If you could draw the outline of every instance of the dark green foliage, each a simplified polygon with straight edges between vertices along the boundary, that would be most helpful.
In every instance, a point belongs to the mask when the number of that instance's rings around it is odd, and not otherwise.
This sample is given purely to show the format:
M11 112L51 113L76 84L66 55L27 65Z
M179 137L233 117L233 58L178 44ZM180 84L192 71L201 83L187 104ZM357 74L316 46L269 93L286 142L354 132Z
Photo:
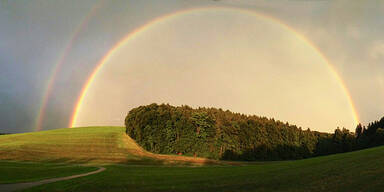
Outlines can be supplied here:
M320 137L327 137L327 134L306 130L304 131L295 126L263 117L253 116L249 116L213 108L203 108L193 109L188 106L175 107L163 104L162 105L153 104L146 106L142 106L131 110L127 116L125 122L128 134L147 150L155 153L174 154L181 153L187 155L194 155L217 159L246 160L266 160L299 159L314 156L318 142Z
M164 104L160 105L156 104L152 104L132 109L127 116L125 122L128 134L147 150L155 153L174 154L181 153L187 155L193 155L215 159L236 160L273 160L300 159L315 156L346 152L380 145L384 145L384 118L369 124L368 127L363 127L360 123L356 128L355 134L344 128L337 128L333 134L323 133L308 130L303 130L294 125L292 125L264 117L250 116L214 108L203 108L193 109L188 106L176 107Z
M356 139L357 141L357 147L360 149L377 146L382 145L384 144L384 117L379 120L380 121L375 121L371 123L370 122L366 128L364 125L364 127L359 124L356 129L356 133L358 136ZM358 131L360 131L359 136Z
M355 134L356 138L358 138L362 135L363 131L363 128L361 124L359 123L356 128L355 130Z

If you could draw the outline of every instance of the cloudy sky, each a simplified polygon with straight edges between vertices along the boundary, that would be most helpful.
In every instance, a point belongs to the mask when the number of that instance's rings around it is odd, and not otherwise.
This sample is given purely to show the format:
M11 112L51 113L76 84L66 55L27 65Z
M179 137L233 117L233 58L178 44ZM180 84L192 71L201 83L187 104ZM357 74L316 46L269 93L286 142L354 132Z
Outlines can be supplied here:
M287 26L303 36L308 42L316 47L340 76L352 99L361 122L366 123L384 116L384 41L382 37L384 31L384 1L327 1L285 0L280 1L228 0L214 1L196 0L152 1L148 0L126 1L98 1L94 0L74 1L63 0L51 1L10 1L2 0L0 6L0 132L16 133L37 130L40 118L41 130L68 127L82 88L99 62L115 44L127 35L157 18L184 10L213 7L241 10L258 14ZM290 50L288 40L283 38L286 33L267 24L263 24L264 20L257 17L253 19L235 11L230 13L216 9L207 12L181 16L173 20L165 21L147 32L129 45L125 46L121 55L125 55L139 49L146 49L167 44L161 34L175 34L169 40L170 49L187 45L191 38L215 42L204 34L218 35L227 26L248 26L241 30L232 30L233 34L249 35L252 30L265 25L270 27L270 33L258 31L258 38L249 41L259 42L266 39L273 39L270 49L282 52ZM161 101L168 102L164 98L170 99L169 103L199 105L216 105L239 112L280 117L279 111L271 112L268 107L261 104L281 102L276 96L267 101L267 96L254 97L261 102L257 110L248 110L244 103L233 104L232 99L236 100L239 96L225 99L219 95L225 89L218 89L209 94L212 99L206 99L203 93L200 104L197 100L179 99L165 96L161 99L148 97L152 90L145 92L140 83L145 80L136 73L141 70L137 62L133 68L121 68L121 61L142 61L149 62L157 56L149 52L144 55L128 59L122 56L119 61L109 65L97 80L119 78L117 70L136 70L135 79L138 83L134 86L128 82L125 91L130 92L140 89L144 99L129 103L120 96L115 98L108 94L108 100L118 99L123 109L126 105L126 113L131 107L153 101ZM333 122L323 124L317 120L320 116L328 114L324 108L322 115L312 111L314 124L296 119L293 115L311 103L309 99L296 109L289 109L290 105L281 105L281 119L314 129L318 127L331 126L328 130L323 128L318 130L329 131L341 125L353 130L348 124ZM197 57L188 60L199 64L190 69L197 71L207 69L199 58L204 58L211 63L209 70L220 70L224 81L225 73L233 70L230 65L216 66L214 58L206 55L208 50L217 50L221 40L211 49L207 48L191 53ZM331 92L333 83L325 77L333 78L325 73L312 82L324 81L322 90L335 94L324 94L324 100L313 100L323 104L330 110L336 111L340 119L344 119L342 101L339 107L330 108L340 103L332 103L331 97L342 97L336 92ZM295 55L287 57L290 61L310 61L312 52L299 49ZM164 79L171 70L173 58L181 58L182 52L176 52L171 60L160 60L169 64L162 69L164 83L171 82ZM90 88L90 92L101 89L107 92L113 92L124 87L125 81L120 81L122 86L108 89L96 83ZM244 77L232 90L237 91L240 96L246 93L247 87L239 88L239 86L254 79ZM239 42L238 47L242 54L246 51L243 38L227 37L232 42ZM316 93L316 89L311 89L308 84L293 90L297 91ZM94 96L88 96L88 103L96 102L101 106L110 104L102 102ZM270 57L254 54L249 59L264 61ZM249 47L262 52L268 41L256 47ZM304 74L298 64L290 71ZM264 71L275 71L264 64L259 64ZM314 64L306 71L313 73L319 65ZM260 83L255 85L255 90L267 90ZM286 82L278 78L270 85L279 86L278 82ZM187 33L189 23L193 27L194 34ZM280 61L276 70L285 72ZM107 117L104 122L112 122L115 116ZM247 71L233 71L236 79L236 74L243 74ZM231 53L231 49L226 48L220 53ZM247 61L244 55L240 55L242 63ZM92 111L99 109L94 107L82 111ZM205 84L189 83L191 87ZM82 126L87 124L87 118L82 120ZM350 113L350 109L345 109L346 117ZM233 44L224 43L220 45L227 47ZM245 25L238 21L245 21L250 25ZM181 84L171 86L180 89ZM253 98L244 98L247 103ZM221 57L231 61L231 57ZM88 116L92 116L92 112L87 112ZM152 67L148 64L145 70ZM264 79L272 76L267 74ZM285 45L279 47L279 42ZM97 118L103 124L103 119Z

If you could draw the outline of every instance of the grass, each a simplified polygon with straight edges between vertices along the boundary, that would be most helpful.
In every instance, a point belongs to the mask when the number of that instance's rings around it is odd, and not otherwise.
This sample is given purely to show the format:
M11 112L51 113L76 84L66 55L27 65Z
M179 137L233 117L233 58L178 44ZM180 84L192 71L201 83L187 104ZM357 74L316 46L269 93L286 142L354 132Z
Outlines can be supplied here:
M219 163L219 161L215 161L202 158L197 158L173 155L160 155L150 153L144 150L125 134L125 127L84 127L82 128L68 128L45 131L28 133L5 135L0 135L0 160L34 161L35 162L56 162L79 163L107 163L152 164L192 164Z
M69 181L64 181L27 189L26 191L114 191L118 192L127 191L198 191L202 192L207 191L321 191L383 191L384 185L384 147L379 147L366 150L349 153L328 156L294 161L288 161L261 163L242 166L211 166L187 167L143 166L112 165L106 166L107 170L101 173L94 175Z
M233 166L227 163L211 161L203 159L170 155L158 155L147 152L142 149L124 133L124 128L118 127L91 127L87 128L62 129L42 132L10 135L0 136L0 159L10 159L22 161L40 161L42 169L50 168L51 164L45 162L82 162L102 164L107 170L97 174L71 180L57 182L31 188L25 191L118 191L218 191L366 191L383 191L384 185L384 147L373 148L354 152L293 161L244 163ZM37 163L36 166L23 165L30 175L39 170ZM179 165L187 162L198 163L203 166L185 166ZM4 164L4 168L11 168L12 164ZM205 165L208 163L214 163L214 165ZM12 180L12 176L7 180ZM176 162L178 166L174 166Z
M90 162L94 161L107 162L117 162L127 160L140 159L127 151L132 150L138 150L138 147L133 145L133 142L124 142L123 127L85 127L87 128L58 129L54 130L28 133L5 135L0 136L0 159L20 160L25 161L72 162Z
M4 184L25 182L36 181L54 177L61 177L84 173L96 170L96 167L90 167L71 165L64 164L40 163L13 162L0 161L0 184Z

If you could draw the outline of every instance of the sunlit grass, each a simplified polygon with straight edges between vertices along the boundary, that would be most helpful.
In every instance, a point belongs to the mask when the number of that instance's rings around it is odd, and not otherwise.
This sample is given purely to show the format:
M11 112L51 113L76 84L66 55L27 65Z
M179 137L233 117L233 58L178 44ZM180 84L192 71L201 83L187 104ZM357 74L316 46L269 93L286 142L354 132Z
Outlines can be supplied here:
M235 166L225 166L217 165L221 162L209 161L205 159L172 155L159 155L146 152L124 133L125 129L121 127L89 127L81 128L62 129L40 132L0 136L0 159L10 159L20 161L36 161L40 163L30 163L4 162L0 163L0 172L4 175L1 177L3 183L30 180L36 180L44 178L76 174L89 168L84 168L67 164L52 164L48 162L69 162L75 165L80 162L102 164L107 170L97 174L71 180L53 183L32 188L26 191L182 191L382 191L384 187L384 147L379 147L353 152L294 161L287 161L240 163ZM216 165L192 167L190 166L182 166L191 162L203 164L212 163Z
M28 133L5 135L0 136L0 160L32 161L39 162L62 162L85 163L118 163L141 164L190 164L221 163L221 162L199 158L188 157L173 155L159 155L150 153L144 150L138 145L131 138L125 134L125 127L83 127L81 128L68 128L45 131Z
M28 161L67 161L88 162L92 161L101 162L117 162L129 160L136 160L141 159L132 153L127 152L130 150L141 150L138 146L133 143L127 143L124 133L125 128L121 127L87 127L83 128L69 128L38 132L18 134L0 136L0 159L4 159Z

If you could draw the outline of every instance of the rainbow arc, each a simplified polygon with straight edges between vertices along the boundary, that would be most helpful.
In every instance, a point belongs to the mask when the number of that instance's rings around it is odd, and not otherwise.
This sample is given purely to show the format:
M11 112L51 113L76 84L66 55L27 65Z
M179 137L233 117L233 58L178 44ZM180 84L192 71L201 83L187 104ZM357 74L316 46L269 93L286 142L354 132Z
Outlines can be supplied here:
M234 11L249 15L255 16L269 22L276 23L280 25L287 30L292 32L299 39L306 43L321 56L336 79L339 83L341 89L343 90L350 105L355 123L359 124L359 118L351 96L343 80L321 51L317 47L301 34L291 27L280 21L272 17L249 10L237 8L219 7L204 7L200 8L194 8L183 10L160 16L150 21L129 33L112 47L98 63L86 82L81 91L73 111L70 122L68 126L72 128L76 126L77 119L88 90L91 86L98 73L114 54L118 50L133 39L134 39L140 34L151 29L158 24L180 16L207 11ZM43 99L43 104L39 114L37 126L37 130L41 130L41 123L44 116L46 104L56 75L59 68L57 66L48 85L46 93ZM79 30L75 34L57 65L61 66L72 45L72 43L76 38L83 27L82 25ZM86 17L87 22L93 13Z

